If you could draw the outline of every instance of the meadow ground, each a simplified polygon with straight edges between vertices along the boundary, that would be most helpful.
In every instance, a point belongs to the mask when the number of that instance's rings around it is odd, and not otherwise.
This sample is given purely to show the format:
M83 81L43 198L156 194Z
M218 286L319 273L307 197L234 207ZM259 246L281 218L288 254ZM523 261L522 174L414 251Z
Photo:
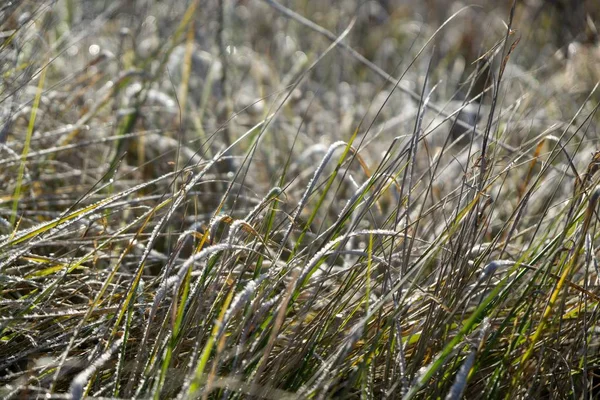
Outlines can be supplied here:
M8 398L384 398L569 398L582 399L600 396L600 273L597 259L600 140L600 4L595 1L554 1L348 0L134 0L13 0L0 5L0 396Z

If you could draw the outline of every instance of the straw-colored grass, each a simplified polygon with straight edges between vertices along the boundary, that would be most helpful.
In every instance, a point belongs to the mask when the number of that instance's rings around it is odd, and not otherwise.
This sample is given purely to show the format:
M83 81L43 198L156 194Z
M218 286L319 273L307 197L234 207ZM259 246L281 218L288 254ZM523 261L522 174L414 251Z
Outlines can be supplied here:
M14 1L0 6L0 338L0 396L8 398L319 398L499 398L594 398L600 395L598 216L600 190L598 6L594 2L510 3L483 0L468 6L452 1L224 1Z

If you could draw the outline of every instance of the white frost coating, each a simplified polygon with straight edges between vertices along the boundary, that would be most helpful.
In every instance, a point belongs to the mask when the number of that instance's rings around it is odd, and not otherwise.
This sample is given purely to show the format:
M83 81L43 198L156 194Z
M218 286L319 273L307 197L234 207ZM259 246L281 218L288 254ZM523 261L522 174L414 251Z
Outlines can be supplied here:
M484 267L479 277L479 283L486 279L490 276L494 274L499 268L511 266L515 264L515 262L510 260L496 260L492 261ZM521 265L526 265L525 263Z
M331 158L334 151L338 148L342 146L347 146L347 143L341 141L337 141L330 146L329 149L319 165L313 176L309 182L308 186L301 199L293 215L292 219L286 232L283 239L282 243L286 242L290 234L295 222L305 205L316 184L317 181L323 170Z
M168 290L174 286L179 284L187 272L188 268L192 266L195 263L207 258L214 253L228 249L247 250L252 251L248 248L243 246L238 246L227 244L215 244L217 245L210 246L195 254L188 258L181 266L177 267L178 271L176 275L167 278L157 291L152 309L154 311Z
M70 392L73 400L77 400L82 398L84 392L84 388L88 381L91 375L95 373L97 369L102 367L111 357L115 351L119 348L121 344L123 339L119 338L111 347L90 365L76 376L73 380L70 387Z
M246 303L251 298L255 291L258 286L267 276L267 274L263 274L258 279L249 281L243 290L237 294L231 303L223 318L223 320L218 332L217 337L218 339L222 335L226 328L229 321L242 305Z
M273 198L278 196L282 193L282 189L277 186L272 188L262 200L252 209L244 219L245 221L249 222L258 215L264 205Z
M448 400L458 400L462 398L465 388L466 388L468 375L474 363L478 348L481 344L486 334L490 327L490 323L489 318L486 317L481 324L477 342L472 344L472 348L458 371L454 382L445 399Z
M324 256L336 245L344 240L354 236L363 235L368 235L395 236L398 234L396 231L380 229L376 229L372 230L363 230L347 234L343 236L337 238L331 241L324 245L322 249L313 256L302 271L300 276L297 281L299 285L303 284L306 277L309 273L316 265L319 260Z
M8 235L0 239L0 250L13 244L27 240L27 235L35 235L31 237L38 240L32 243L42 242L45 238L40 238L41 233L53 233L80 221L85 218L98 212L108 205L129 195L143 188L156 183L160 181L171 177L179 173L177 170L166 174L160 177L150 181L142 183L117 194L101 200L90 206L80 208L78 211L73 211L71 215L75 215L72 219L68 219L60 222L65 216L58 217L50 221L36 225L31 228L21 231L13 237ZM0 265L0 272L18 257L29 250L26 246L22 251L16 252L12 255L6 258ZM39 234L35 234L36 231L41 230L49 226L53 226Z

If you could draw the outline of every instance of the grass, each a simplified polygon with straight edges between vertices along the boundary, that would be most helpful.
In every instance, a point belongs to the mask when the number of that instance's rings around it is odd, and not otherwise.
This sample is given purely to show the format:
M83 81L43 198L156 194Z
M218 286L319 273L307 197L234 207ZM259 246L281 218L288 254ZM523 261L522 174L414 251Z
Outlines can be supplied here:
M0 396L8 398L449 398L594 398L600 394L600 343L598 339L598 199L600 195L598 6L591 2L575 7L482 1L463 8L456 2L274 1L16 1L0 7Z

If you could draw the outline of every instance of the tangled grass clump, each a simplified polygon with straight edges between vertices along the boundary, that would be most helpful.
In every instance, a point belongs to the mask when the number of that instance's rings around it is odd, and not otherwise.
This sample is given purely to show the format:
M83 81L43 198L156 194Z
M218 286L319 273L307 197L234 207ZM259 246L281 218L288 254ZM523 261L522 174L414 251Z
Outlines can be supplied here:
M600 381L598 230L598 199L600 195L598 6L590 1L569 9L560 0L551 7L479 1L477 7L437 1L226 1L16 1L0 6L0 289L0 396L8 398L447 398L596 398ZM564 26L556 26L557 13L569 13Z

